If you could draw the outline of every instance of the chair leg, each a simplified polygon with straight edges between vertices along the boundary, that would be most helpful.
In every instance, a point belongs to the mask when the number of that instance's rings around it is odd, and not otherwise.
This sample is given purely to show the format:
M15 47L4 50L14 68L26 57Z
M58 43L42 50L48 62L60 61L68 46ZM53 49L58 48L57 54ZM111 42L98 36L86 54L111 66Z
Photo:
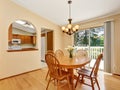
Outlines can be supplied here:
M79 73L75 86L75 89L77 85L80 77L80 74Z
M82 74L81 81L82 83L84 80L83 81L84 77Z
M49 69L48 71L45 79L47 80L47 78L49 74Z
M54 85L56 85L57 80L55 78L54 81Z
M60 85L60 81L58 79L57 84L57 90L61 89L60 88L59 83Z
M54 79L54 85L57 86L58 80L56 79Z
M100 88L97 78L95 78L95 80L97 84L99 90L100 90Z
M51 76L48 82L46 90L48 90L48 87L51 80Z
M91 82L92 90L94 90L94 87L93 78L89 78L91 79Z
M71 90L70 81L69 80L69 76L67 76L68 86L69 86L69 90Z

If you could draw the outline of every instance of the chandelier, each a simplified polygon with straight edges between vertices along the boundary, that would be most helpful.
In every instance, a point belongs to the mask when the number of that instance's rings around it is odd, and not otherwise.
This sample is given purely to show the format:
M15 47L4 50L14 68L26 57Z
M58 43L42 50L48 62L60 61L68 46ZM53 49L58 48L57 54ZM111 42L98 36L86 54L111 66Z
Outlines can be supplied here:
M71 10L71 5L72 1L70 0L68 1L69 7L69 17L68 22L69 22L67 26L65 27L64 25L62 28L63 32L69 35L71 35L77 31L78 31L79 27L79 25L72 25Z

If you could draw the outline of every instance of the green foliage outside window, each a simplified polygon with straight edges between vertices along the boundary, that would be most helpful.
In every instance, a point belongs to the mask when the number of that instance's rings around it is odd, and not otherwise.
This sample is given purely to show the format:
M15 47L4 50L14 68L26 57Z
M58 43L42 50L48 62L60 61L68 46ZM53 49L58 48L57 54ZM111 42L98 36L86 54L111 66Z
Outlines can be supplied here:
M77 46L88 46L90 41L90 46L104 46L104 27L96 27L98 28L94 28L87 30L80 30L80 31L75 33L74 38L74 45Z

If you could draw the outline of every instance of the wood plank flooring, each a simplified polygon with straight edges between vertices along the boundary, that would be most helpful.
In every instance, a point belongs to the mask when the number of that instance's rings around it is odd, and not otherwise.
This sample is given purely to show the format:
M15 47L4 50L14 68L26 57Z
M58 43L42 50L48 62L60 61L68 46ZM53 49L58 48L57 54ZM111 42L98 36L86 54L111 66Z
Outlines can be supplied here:
M46 87L48 80L45 80L46 72L47 74L47 70L48 69L44 68L43 69L31 72L16 76L1 80L0 81L0 90L46 90ZM100 71L99 76L98 78L101 89L102 90L120 90L120 76L117 76L108 74L101 72ZM79 83L76 89L77 90L92 90L91 87L84 85L83 85ZM50 83L49 89L47 90L56 90L56 85L55 87L54 83ZM60 89L63 90L69 90L68 87L67 83L63 82L66 84ZM95 85L95 90L98 90L97 85Z

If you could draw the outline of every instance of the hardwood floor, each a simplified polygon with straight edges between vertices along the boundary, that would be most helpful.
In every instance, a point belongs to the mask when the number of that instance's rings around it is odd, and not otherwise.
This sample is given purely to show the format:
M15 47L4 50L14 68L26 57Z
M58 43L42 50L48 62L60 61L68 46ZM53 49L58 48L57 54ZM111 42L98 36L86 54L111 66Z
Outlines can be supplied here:
M0 81L0 90L46 90L46 87L48 80L45 80L46 72L47 74L47 70L48 69L44 68L43 69L31 72L16 76L1 80ZM120 90L120 76L117 76L108 74L101 72L100 71L98 79L101 89L102 90ZM79 83L76 89L77 90L92 90L91 87L84 85L83 85ZM50 85L48 89L49 90L56 90L56 86L54 86L54 83L50 83ZM65 85L60 89L63 90L68 90L68 86L67 83L63 82L63 83L67 84ZM96 84L95 87L96 89L94 90L98 90L97 85Z

